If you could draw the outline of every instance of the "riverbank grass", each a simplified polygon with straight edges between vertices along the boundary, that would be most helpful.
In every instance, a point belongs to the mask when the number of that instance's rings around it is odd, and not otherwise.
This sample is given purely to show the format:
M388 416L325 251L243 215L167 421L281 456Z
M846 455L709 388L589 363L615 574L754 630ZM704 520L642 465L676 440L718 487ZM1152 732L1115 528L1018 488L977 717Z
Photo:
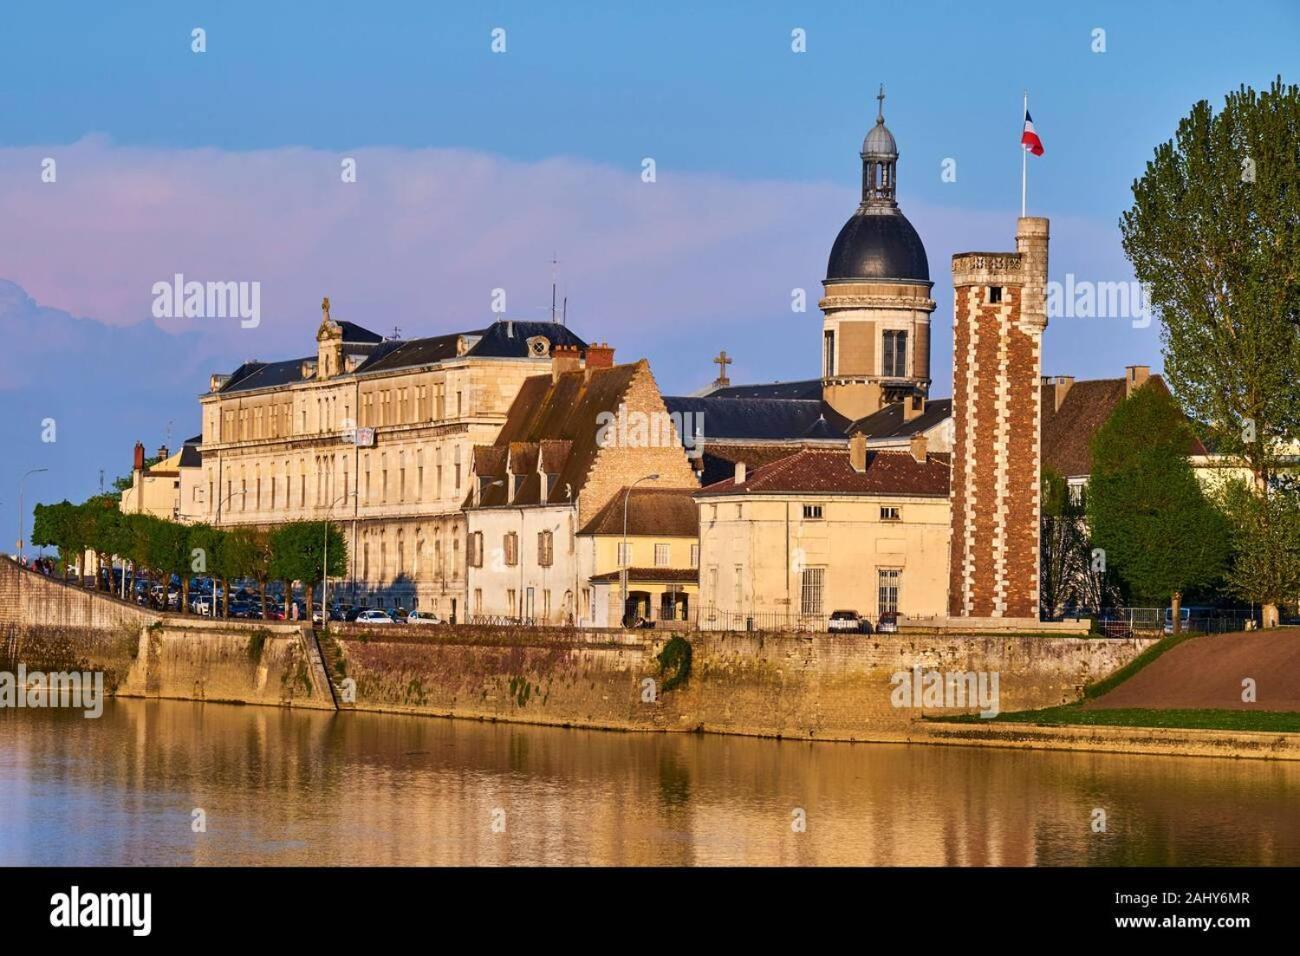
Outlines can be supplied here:
M1162 709L1140 708L1114 709L1084 709L1077 703L1037 710L1003 713L993 718L982 718L977 715L958 715L946 718L925 718L938 721L965 723L1021 723L1042 726L1108 726L1154 728L1300 733L1300 712L1280 712L1218 709Z

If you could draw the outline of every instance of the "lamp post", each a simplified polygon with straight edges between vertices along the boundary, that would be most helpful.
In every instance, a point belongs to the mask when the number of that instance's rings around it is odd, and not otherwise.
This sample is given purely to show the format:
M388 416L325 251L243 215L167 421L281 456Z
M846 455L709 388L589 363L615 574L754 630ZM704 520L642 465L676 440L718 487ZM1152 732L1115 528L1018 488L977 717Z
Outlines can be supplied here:
M357 496L356 489L341 496L328 506L325 520L323 548L323 577L321 602L322 616L322 626L327 629L329 617L328 590L328 545L330 524L329 517L337 503ZM312 611L309 607L307 616L311 617Z
M633 482L627 489L625 493L623 515L623 532L622 551L620 563L621 569L621 619L626 623L628 592L628 568L630 556L628 552L627 533L628 501L632 490L643 481L657 481L660 476L657 472L642 477Z
M18 509L19 525L19 536L18 540L19 564L23 564L24 556L25 519L23 506L24 484L26 480L30 475L47 472L47 468L31 469L23 475L19 483Z

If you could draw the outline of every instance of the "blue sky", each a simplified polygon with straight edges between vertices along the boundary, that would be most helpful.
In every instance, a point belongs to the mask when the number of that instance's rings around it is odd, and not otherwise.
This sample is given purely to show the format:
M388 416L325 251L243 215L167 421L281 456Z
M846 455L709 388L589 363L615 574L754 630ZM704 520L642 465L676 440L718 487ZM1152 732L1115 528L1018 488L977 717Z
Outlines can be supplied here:
M515 317L538 318L547 303L553 252L576 331L617 345L621 358L647 357L666 392L691 391L712 377L708 357L726 347L735 380L810 378L817 369L819 314L791 314L790 289L804 287L815 304L829 246L856 202L859 142L874 117L876 84L887 84L886 117L900 145L900 202L926 241L935 287L934 394L950 392L950 255L965 248L1010 248L1019 201L1019 113L1023 88L1048 152L1030 163L1030 212L1053 218L1052 273L1108 282L1130 278L1115 228L1132 180L1194 101L1296 74L1300 5L1289 3L1010 4L989 8L969 3L475 3L91 3L7 5L0 12L0 284L0 329L11 349L0 361L0 543L12 549L16 476L32 466L52 469L30 484L32 498L82 497L129 466L130 446L193 434L206 375L252 357L271 359L310 352L320 295L331 294L346 318L416 336L483 324L489 287L510 287ZM227 327L155 325L147 310L149 284L180 270L201 278L261 280L267 319L255 335ZM1059 320L1047 332L1044 370L1101 378L1138 361L1160 366L1158 330L1115 320ZM339 157L361 156L359 190L336 189ZM40 443L39 420L58 412L59 442ZM44 156L59 159L59 183L41 184L37 170ZM638 177L643 156L656 159L659 183L647 187ZM192 28L207 30L207 53L190 52ZM505 28L507 53L492 54L490 30ZM807 53L791 52L792 29L806 30ZM957 182L941 181L943 160L956 160ZM1105 30L1105 53L1091 52L1095 28Z

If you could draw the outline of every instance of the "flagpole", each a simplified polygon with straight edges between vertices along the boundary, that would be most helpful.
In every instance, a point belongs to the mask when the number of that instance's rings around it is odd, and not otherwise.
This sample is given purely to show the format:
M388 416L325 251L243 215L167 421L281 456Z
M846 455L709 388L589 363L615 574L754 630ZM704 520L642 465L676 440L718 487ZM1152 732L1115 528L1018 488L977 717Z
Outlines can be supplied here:
M1022 159L1022 203L1021 218L1026 218L1027 174L1027 159L1028 151L1022 143L1021 145ZM1022 129L1027 115L1027 89L1024 93L1022 120Z

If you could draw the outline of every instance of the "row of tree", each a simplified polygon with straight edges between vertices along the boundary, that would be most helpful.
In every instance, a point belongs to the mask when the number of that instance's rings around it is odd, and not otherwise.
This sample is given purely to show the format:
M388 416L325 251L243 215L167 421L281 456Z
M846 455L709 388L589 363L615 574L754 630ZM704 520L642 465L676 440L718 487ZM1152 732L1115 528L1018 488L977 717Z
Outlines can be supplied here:
M122 514L113 495L103 495L79 504L36 505L31 540L36 545L57 548L63 575L80 566L82 556L88 551L98 555L101 568L110 568L113 555L130 562L129 586L133 592L137 571L145 570L154 581L167 585L174 574L181 580L181 613L189 611L189 585L193 576L220 580L224 597L222 615L229 616L229 580L254 579L260 583L263 616L267 609L267 583L283 581L287 612L293 581L304 583L308 607L312 606L314 582L325 572L336 578L346 573L347 553L346 538L337 526L326 522L289 522L269 530L247 527L223 529L204 524L185 525L144 514ZM111 575L97 577L96 588L110 589L113 583Z
M1263 603L1264 626L1277 623L1277 603L1294 599L1297 586L1297 519L1300 509L1296 454L1300 433L1300 162L1300 88L1278 78L1264 92L1243 86L1228 95L1217 113L1207 101L1198 102L1180 122L1173 138L1157 147L1142 176L1133 183L1133 203L1120 222L1124 248L1161 321L1165 379L1207 448L1239 464L1250 478L1224 490L1220 504L1232 527L1227 581L1238 594ZM1185 553L1189 563L1199 559L1193 551ZM1203 559L1212 566L1214 554L1206 552Z
M1176 631L1180 628L1180 610L1184 595L1197 589L1213 589L1261 606L1293 603L1300 594L1300 499L1293 474L1274 474L1270 480L1271 494L1260 494L1251 471L1243 469L1249 478L1230 472L1207 486L1199 480L1188 458L1195 446L1194 430L1166 389L1148 384L1120 404L1092 440L1092 473L1084 496L1072 497L1064 479L1047 471L1044 475L1041 592L1043 609L1057 615L1070 605L1094 609L1128 601L1169 601Z

